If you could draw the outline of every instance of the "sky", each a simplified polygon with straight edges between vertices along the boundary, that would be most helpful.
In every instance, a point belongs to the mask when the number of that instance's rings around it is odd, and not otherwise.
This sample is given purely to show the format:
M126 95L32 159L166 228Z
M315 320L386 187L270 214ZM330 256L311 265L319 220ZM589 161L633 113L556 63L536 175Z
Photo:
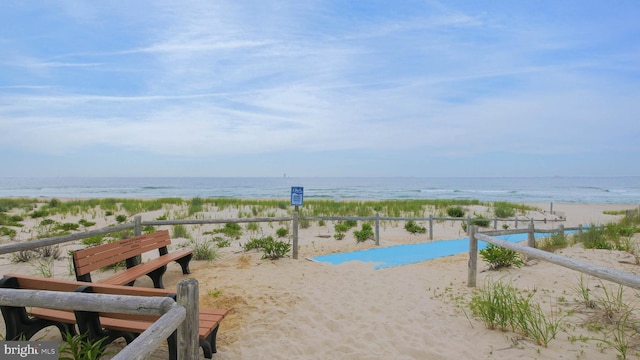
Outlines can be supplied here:
M4 0L0 4L0 176L354 176L378 177L488 176L640 176L640 2L634 0L609 2L586 0L497 1L325 0L282 1L206 0L153 1Z

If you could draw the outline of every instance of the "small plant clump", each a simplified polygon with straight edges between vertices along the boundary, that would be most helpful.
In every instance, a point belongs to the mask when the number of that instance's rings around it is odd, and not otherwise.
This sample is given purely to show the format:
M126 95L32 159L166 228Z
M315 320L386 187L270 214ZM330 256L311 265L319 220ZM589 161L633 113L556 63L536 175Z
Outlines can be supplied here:
M107 344L104 342L108 339L106 337L97 341L89 341L86 335L73 335L66 332L58 350L60 356L59 360L98 360L111 353L112 352L105 352Z
M241 226L237 223L225 223L224 227L220 229L217 229L213 230L213 233L220 233L232 239L239 239L242 234L242 230Z
M455 218L460 218L464 217L465 213L464 209L462 207L458 206L454 206L453 207L449 207L446 211L448 216Z
M281 227L276 230L276 235L280 238L286 237L289 235L289 231L288 229L284 227Z
M278 240L274 240L272 236L261 238L253 238L248 242L243 245L243 250L248 251L254 249L258 250L262 250L264 254L262 258L265 259L270 259L274 260L285 256L291 249L291 245L290 243Z
M362 230L354 231L353 233L357 243L365 242L365 241L370 239L374 239L375 235L372 228L372 225L368 223L363 223L361 229Z
M485 248L479 251L480 256L487 262L490 264L490 270L496 270L501 268L510 267L520 267L524 265L524 263L521 256L518 252L498 246L492 244L488 244Z
M405 224L404 228L410 233L415 235L416 234L422 234L426 233L426 228L422 226L416 224L415 221L411 220Z

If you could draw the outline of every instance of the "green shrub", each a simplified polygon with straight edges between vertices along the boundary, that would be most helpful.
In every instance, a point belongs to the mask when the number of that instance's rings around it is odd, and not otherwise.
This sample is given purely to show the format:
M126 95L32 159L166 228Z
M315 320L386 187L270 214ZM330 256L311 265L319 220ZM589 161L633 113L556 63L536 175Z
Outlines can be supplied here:
M230 238L235 239L239 239L242 234L242 230L241 226L237 223L225 223L224 227L220 229L216 229L212 232L217 233L221 233Z
M506 267L521 267L524 263L519 253L513 250L491 244L488 244L485 248L479 251L480 256L487 262L490 264L490 270L495 270Z
M104 239L104 235L97 235L93 236L82 239L81 243L87 246L97 246L103 243Z
M410 220L405 224L404 228L410 233L415 235L416 234L422 234L426 233L426 228L418 225L412 220Z
M334 238L337 240L341 240L345 238L344 237L347 235L343 232L337 232L334 234Z
M76 230L78 229L80 225L75 223L63 223L61 224L57 224L54 228L54 230L59 231L57 230L69 231Z
M116 216L115 219L119 224L123 223L127 221L127 216L123 214L120 214Z
M87 221L86 219L82 219L77 222L84 227L88 227L92 226L96 224L96 222Z
M274 241L271 237L270 241L266 241L264 245L263 250L264 254L262 258L267 259L275 260L280 258L286 256L291 249L291 244L287 242L281 241Z
M285 256L291 249L291 244L283 241L275 240L270 236L262 238L253 238L243 246L244 250L247 251L253 249L262 250L264 254L262 258L265 259L270 259L274 260Z
M41 210L34 210L30 215L31 218L38 218L45 217L49 215L49 213L48 211L44 209L39 209Z
M356 242L358 243L363 242L370 239L374 239L375 235L372 228L372 225L368 223L363 223L360 231L354 231L354 237L356 238Z
M107 355L111 354L112 352L105 353L105 350L108 343L105 343L106 337L94 342L87 340L87 335L74 335L66 333L63 339L64 341L60 343L58 351L60 356L59 360L98 360Z
M281 238L285 237L289 235L289 231L287 228L281 227L276 230L276 235L280 238Z
M352 220L347 220L343 223L350 229L356 227L357 227L357 220L356 220L350 219Z
M463 208L458 206L453 206L455 207L448 207L446 211L449 217L458 218L464 217L465 213L464 209Z
M485 227L485 228L490 226L490 219L487 219L485 218L481 215L480 215L474 219L471 219L471 225L476 225L479 227Z
M14 240L15 239L17 235L17 231L13 229L3 226L1 226L0 229L0 236L7 236L12 240Z
M344 233L348 232L351 228L348 224L340 222L340 223L335 224L334 227L335 232L340 233Z
M266 241L270 241L268 239L274 240L270 237L265 237L267 238L252 238L246 243L242 246L245 251L247 251L255 249L260 249L264 248Z

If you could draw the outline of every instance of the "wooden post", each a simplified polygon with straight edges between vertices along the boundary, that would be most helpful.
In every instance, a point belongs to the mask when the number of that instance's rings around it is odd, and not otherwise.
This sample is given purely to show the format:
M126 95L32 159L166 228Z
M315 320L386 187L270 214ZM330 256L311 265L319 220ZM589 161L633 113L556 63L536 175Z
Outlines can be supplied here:
M177 352L179 360L198 359L200 355L199 354L199 292L197 279L192 278L188 278L179 281L177 285L177 303L186 309L186 316L184 321L178 326L177 335Z
M527 245L532 248L534 248L536 247L535 238L535 230L533 222L532 224L529 224L528 231L528 241Z
M380 245L379 226L379 213L376 213L375 226L375 243L378 247Z
M559 227L559 235L563 237L564 237L564 224L560 224Z
M434 215L430 214L429 219L429 236L430 240L433 240L433 216Z
M466 220L467 224L467 234L470 234L471 228L471 218L469 217L468 216Z
M497 230L497 224L498 220L497 217L494 217L494 230Z
M551 202L550 205L550 213L553 214L554 214L553 209L553 202Z
M578 232L579 236L581 236L583 232L583 228L582 224L579 224L578 227Z
M134 228L134 232L135 236L143 235L142 234L141 217L140 215L136 215L134 218L135 225Z
M292 253L293 259L298 259L298 213L299 207L295 205L295 209L293 215L293 246Z
M477 269L478 246L478 242L476 238L475 234L477 230L477 226L473 225L469 230L469 251L468 274L468 278L467 287L476 287Z
M516 215L515 222L515 229L519 228L518 227L518 218Z

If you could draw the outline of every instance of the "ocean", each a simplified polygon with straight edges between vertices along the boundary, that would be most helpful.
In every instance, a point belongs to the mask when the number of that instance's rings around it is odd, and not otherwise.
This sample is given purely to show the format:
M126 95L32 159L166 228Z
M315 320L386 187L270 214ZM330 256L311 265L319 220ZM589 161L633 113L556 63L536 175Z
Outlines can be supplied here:
M186 198L199 197L222 197L248 199L290 199L291 187L304 187L304 199L324 199L337 201L355 199L381 200L386 199L470 199L484 201L583 203L640 204L640 176L624 177L404 177L387 177L383 178L355 177L336 178L328 177L162 177L44 177L38 178L0 177L0 197L115 198L151 198L174 197Z

